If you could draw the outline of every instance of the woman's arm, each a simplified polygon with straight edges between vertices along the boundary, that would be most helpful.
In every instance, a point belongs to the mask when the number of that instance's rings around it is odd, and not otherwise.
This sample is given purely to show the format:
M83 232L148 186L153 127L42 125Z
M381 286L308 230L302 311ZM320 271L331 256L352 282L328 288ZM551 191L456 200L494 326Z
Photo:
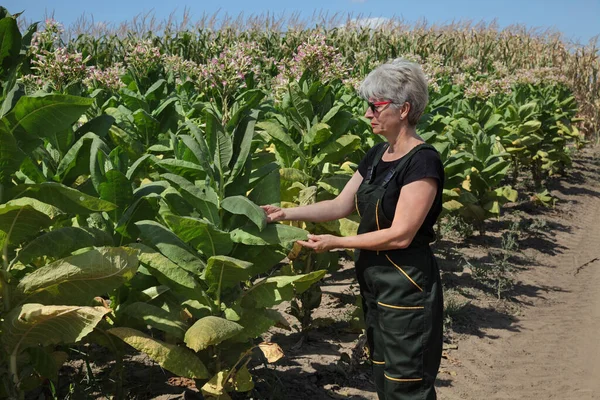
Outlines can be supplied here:
M338 237L331 235L309 235L309 240L297 242L304 246L312 248L318 252L328 251L337 248L354 248L370 250L384 250L399 249L408 247L424 221L435 199L438 182L435 178L426 178L411 183L403 187L400 193L393 221L390 228L348 237Z
M267 222L290 220L294 221L321 222L335 220L345 217L352 213L355 207L355 195L363 179L360 173L357 171L348 182L340 194L335 199L318 202L310 205L291 208L284 208L268 205L262 207L267 214Z

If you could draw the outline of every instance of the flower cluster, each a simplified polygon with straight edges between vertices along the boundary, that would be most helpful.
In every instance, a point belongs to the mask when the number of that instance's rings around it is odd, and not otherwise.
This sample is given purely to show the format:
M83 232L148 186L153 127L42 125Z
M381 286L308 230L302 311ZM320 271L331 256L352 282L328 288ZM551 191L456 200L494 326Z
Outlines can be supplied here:
M58 47L54 50L47 50L42 48L38 48L40 52L34 53L32 61L32 69L36 73L32 76L26 77L24 81L33 82L38 86L42 86L47 83L51 84L56 90L60 91L73 83L80 82L87 77L87 69L86 64L90 58L89 56L84 59L82 54L78 52L70 53L66 47Z
M349 69L345 64L342 55L333 47L326 44L325 38L322 34L318 34L298 47L291 61L281 63L278 67L280 72L276 79L275 85L278 87L285 87L291 81L298 80L307 70L314 77L324 82L331 81L337 79L346 80L349 76Z
M52 19L46 19L44 26L44 30L38 31L33 34L30 47L30 51L34 54L39 53L41 49L49 50L61 46L61 37L64 32L63 25Z
M151 41L145 40L130 45L126 52L125 61L126 65L145 77L150 71L156 70L161 64L162 58L159 48L154 46Z
M541 68L525 69L516 70L515 74L514 81L520 84L530 84L534 85L545 84L566 84L568 81L567 77L563 74L559 68L553 67L539 67Z
M125 86L120 78L125 72L122 63L118 63L110 67L103 69L94 66L88 67L87 76L84 80L85 84L90 87L103 88L113 91L118 91L120 88Z

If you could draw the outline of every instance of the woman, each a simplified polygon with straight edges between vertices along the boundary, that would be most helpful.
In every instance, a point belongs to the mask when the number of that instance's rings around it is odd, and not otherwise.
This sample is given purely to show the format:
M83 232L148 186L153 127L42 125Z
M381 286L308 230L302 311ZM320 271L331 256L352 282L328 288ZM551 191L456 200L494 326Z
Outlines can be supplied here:
M441 358L443 309L442 290L438 267L429 245L435 238L433 226L441 210L444 173L439 154L416 134L416 125L426 106L428 99L427 81L419 65L402 59L396 59L373 70L362 83L358 93L370 104L364 116L371 121L373 133L384 137L386 141L369 150L351 179L337 198L306 206L282 209L274 206L264 206L268 221L297 220L320 222L346 217L356 209L361 218L357 236L339 237L331 235L309 235L307 240L299 243L318 252L342 248L355 249L355 266L363 302L369 350L379 399L436 399L434 384Z

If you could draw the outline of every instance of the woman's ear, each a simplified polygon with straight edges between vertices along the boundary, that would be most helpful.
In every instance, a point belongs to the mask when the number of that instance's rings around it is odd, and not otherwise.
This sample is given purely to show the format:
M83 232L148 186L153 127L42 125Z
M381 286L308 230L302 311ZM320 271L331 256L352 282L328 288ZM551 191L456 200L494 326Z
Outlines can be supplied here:
M405 101L400 109L400 119L403 120L407 118L411 107L410 103L406 102Z

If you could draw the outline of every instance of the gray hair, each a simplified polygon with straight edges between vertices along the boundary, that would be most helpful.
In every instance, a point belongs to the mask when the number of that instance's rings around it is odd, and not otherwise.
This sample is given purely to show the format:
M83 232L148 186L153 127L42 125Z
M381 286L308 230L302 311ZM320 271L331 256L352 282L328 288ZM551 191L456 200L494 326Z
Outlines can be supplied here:
M408 114L408 122L413 126L417 124L428 102L428 87L427 80L420 65L402 58L398 58L381 65L369 73L360 86L358 90L360 96L366 100L370 98L383 99L392 101L398 109L405 102L410 103L410 110Z

